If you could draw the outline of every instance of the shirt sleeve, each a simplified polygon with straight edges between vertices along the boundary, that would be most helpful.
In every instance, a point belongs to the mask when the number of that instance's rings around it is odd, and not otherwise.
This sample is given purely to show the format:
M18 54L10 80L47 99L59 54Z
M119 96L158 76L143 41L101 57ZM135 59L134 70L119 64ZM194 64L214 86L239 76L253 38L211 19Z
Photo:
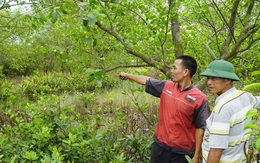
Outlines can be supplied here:
M228 148L229 140L230 122L230 117L225 112L221 112L217 113L214 112L212 118L210 126L210 130L209 145L210 148L219 148L223 149Z
M164 86L166 82L164 79L163 81L151 78L148 78L146 82L146 84L145 91L150 94L156 97L160 97L161 94L163 90Z
M206 126L206 121L210 114L210 110L208 101L206 100L205 99L199 108L195 110L194 119L194 123L196 128L204 128L205 130Z

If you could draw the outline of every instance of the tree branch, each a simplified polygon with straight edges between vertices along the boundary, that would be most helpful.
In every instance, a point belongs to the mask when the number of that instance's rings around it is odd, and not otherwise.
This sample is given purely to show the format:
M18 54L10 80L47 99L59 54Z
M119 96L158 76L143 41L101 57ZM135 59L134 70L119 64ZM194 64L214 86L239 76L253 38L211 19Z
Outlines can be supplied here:
M244 28L240 35L239 35L237 43L233 46L231 51L229 55L223 55L222 57L223 59L227 59L227 60L231 58L234 58L236 54L237 54L242 43L249 37L258 31L259 27L259 25L258 24L254 24L250 26Z
M180 33L180 27L178 14L176 9L176 11L174 14L175 14L173 18L171 18L171 25L172 41L175 48L175 55L178 56L183 55L183 50L182 39ZM172 9L173 6L171 5L176 4L172 1L174 0L168 0L169 6Z
M204 44L205 47L207 52L212 56L213 60L217 59L216 55L215 54L211 48L210 49L209 44L213 41L209 41L209 42Z
M251 0L248 7L245 18L245 24L244 22L245 25L250 23L251 19L251 16L253 8L255 4L255 0Z
M106 72L106 73L114 70L120 68L132 68L145 67L152 67L150 65L146 64L142 65L132 65L118 66L114 67L104 71Z
M167 39L168 27L170 16L171 11L172 7L170 2L169 0L169 5L167 15L167 19L165 25L165 29L164 38L163 39L159 38L161 44L161 48L163 57L163 61L165 65L166 63L166 58L164 50L164 44L165 44Z
M242 53L250 49L254 44L256 42L260 40L260 37L259 37L255 39L252 39L252 41L250 41L246 48L242 49L239 51L238 52L238 53Z
M231 12L230 21L228 25L225 19L224 21L226 22L226 23L228 27L229 31L227 38L226 37L225 41L222 46L221 54L226 54L228 48L231 43L233 37L233 39L236 44L236 40L234 35L235 25L237 12L239 3L240 3L240 0L235 0L233 3ZM223 14L219 11L223 18L224 20L224 18Z
M97 21L96 24L99 28L108 33L118 40L124 47L127 52L139 58L150 66L155 67L156 67L165 74L167 74L168 71L167 66L158 67L159 64L160 66L159 62L156 61L151 58L141 54L137 52L133 49L130 46L130 45L125 42L124 38L123 38L117 33L111 29L106 28L100 21Z
M212 0L212 1L214 5L221 17L221 18L224 22L228 28L228 30L229 30L232 37L235 43L236 41L236 40L233 34L232 30L224 16L221 11L218 7L214 0ZM236 0L233 5L236 5L237 1L241 1L240 0ZM233 14L232 12L231 16ZM234 6L233 7L234 9Z
M206 88L206 82L207 78L205 77L203 77L196 85L196 87L202 91Z

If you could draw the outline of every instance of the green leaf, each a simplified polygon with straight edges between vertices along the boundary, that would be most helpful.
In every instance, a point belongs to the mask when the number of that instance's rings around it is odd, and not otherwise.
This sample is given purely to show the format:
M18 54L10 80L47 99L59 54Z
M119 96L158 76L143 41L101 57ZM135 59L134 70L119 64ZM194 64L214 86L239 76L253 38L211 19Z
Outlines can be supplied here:
M99 81L103 79L104 71L99 71L95 73L94 74L95 79L99 80Z
M86 28L88 25L89 21L87 19L83 19L83 24Z
M88 83L92 83L90 82L94 81L94 79L95 79L93 74L91 74L87 81Z
M51 18L51 22L54 23L57 21L58 17L58 14L55 10L53 13L52 11Z
M80 6L85 9L87 9L88 3L86 2L80 2L79 5Z
M10 162L10 163L14 163L18 161L16 159L20 158L16 155L14 156L13 156Z
M89 67L86 71L86 74L89 75L89 76L93 74L97 71L98 71L98 70L90 68Z
M259 152L260 148L260 138L258 138L255 143L256 148Z
M259 116L258 110L254 108L251 109L247 112L246 117L252 117Z
M254 73L253 71L251 75L253 76L260 75L260 71L254 71Z
M249 130L249 131L245 133L245 135L250 134L255 134L257 132L253 130Z
M97 44L97 40L95 38L93 41L93 46L94 48Z
M98 4L98 1L96 0L90 0L89 2L92 4Z
M247 85L242 89L245 91L257 89L260 89L260 83L254 83L252 84Z
M100 87L98 88L102 87L102 81L98 81L97 80L96 87Z
M37 152L31 151L26 151L24 155L23 154L23 158L25 158L29 160L34 160L38 159L38 157L36 153Z
M187 155L185 155L185 157L189 163L193 163L192 159Z
M248 128L260 130L260 128L257 124L255 120L251 120L253 121L249 121L249 122L245 124L244 129L248 129Z
M90 13L89 15L88 13L88 19L89 23L92 23L90 24L95 25L96 21L97 23L97 18L94 14Z

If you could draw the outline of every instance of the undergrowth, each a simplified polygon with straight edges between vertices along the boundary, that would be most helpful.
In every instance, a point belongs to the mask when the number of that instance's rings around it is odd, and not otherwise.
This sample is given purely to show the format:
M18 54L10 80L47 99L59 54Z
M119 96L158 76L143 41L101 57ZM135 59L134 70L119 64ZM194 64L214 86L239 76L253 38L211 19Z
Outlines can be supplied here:
M56 88L61 88L58 81L55 87L51 83L46 84L48 80L54 81L54 79L35 77L33 78L27 78L13 86L10 81L3 79L6 82L9 89L1 89L3 93L0 114L0 120L1 124L0 129L0 162L56 162L110 162L114 163L127 162L149 162L150 152L150 148L152 141L154 124L156 121L158 103L155 98L147 94L138 86L127 83L124 85L119 85L112 89L108 89L100 87L95 89L95 91L85 89L84 91L59 91L55 93L51 87ZM26 89L30 86L34 93L27 94ZM153 124L148 123L143 116L145 114ZM26 85L28 86L23 92L19 91ZM2 88L6 88L2 84ZM35 96L28 96L33 94Z

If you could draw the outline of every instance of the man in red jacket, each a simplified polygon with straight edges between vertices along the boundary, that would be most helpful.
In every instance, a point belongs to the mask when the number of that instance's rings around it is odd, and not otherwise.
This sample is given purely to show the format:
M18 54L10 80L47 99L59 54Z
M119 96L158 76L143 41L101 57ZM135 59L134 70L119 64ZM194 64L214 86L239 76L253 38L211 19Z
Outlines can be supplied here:
M205 94L204 94L192 84L192 76L196 73L197 63L193 57L185 55L176 58L171 71L172 81L162 80L162 81L145 76L126 73L121 73L117 76L124 80L129 79L146 86L145 87L146 92L152 95L160 98L160 103L158 120L155 131L154 141L151 153L151 163L188 163L184 155L188 155L193 159L194 163L200 162L201 154L201 145L206 125L206 120L210 113L207 99Z

